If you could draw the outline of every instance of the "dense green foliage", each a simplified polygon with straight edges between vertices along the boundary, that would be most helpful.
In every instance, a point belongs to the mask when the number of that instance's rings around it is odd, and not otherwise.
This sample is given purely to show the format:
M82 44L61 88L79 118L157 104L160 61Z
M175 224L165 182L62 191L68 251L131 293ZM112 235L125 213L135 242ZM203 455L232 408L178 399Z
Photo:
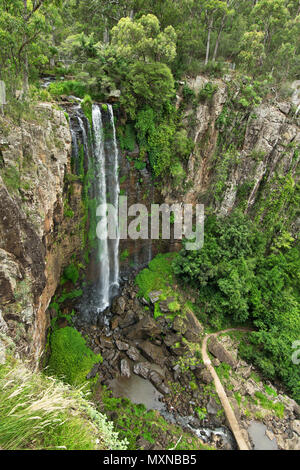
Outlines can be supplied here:
M213 76L221 75L233 61L242 73L252 76L254 71L259 82L267 81L271 88L276 82L299 78L300 48L298 39L300 30L299 5L297 1L275 0L260 0L256 2L229 0L214 0L156 1L134 0L117 2L100 0L89 2L74 0L67 2L45 0L25 2L21 0L0 0L0 52L1 78L6 80L8 91L8 108L13 114L13 107L17 104L15 94L17 88L22 88L24 98L28 95L29 84L36 99L48 99L47 91L39 89L38 76L49 73L66 79L50 84L49 91L54 98L60 95L74 95L83 99L83 110L91 121L91 99L106 100L108 95L117 89L121 90L120 103L132 128L129 134L126 125L122 145L125 150L133 151L132 129L137 135L137 140L144 154L145 164L147 157L155 177L161 180L167 176L173 181L174 186L183 187L185 182L185 159L192 149L192 142L183 133L180 123L180 111L174 109L174 99L178 81L185 75L193 75L203 71ZM240 108L255 104L251 96L253 86L245 85L245 97L239 97ZM196 99L210 101L214 93L214 86L208 83ZM187 100L188 87L184 87L183 94ZM226 119L225 110L220 119Z
M300 255L299 248L289 236L275 238L270 247L270 241L266 234L259 231L250 220L240 213L234 213L230 217L217 219L214 215L207 217L205 225L205 240L203 249L196 251L182 251L174 262L174 271L183 281L196 287L199 295L198 301L201 318L206 317L212 325L221 328L223 323L228 325L228 320L239 325L245 324L249 326L253 325L255 330L250 336L250 343L241 346L241 353L245 358L253 360L269 378L280 377L296 398L300 400L299 377L299 368L292 362L293 344L299 337L300 326L299 303L299 287Z
M96 355L87 347L84 339L78 331L71 327L66 327L59 329L55 329L50 338L51 353L47 369L47 373L50 375L54 375L72 385L77 385L85 383L87 374L91 371L93 365L102 360L100 355Z
M171 282L173 278L172 271L172 261L176 255L175 253L159 254L149 263L148 268L146 268L139 273L136 278L136 282L139 287L139 295L148 299L150 298L148 296L151 291L157 291L159 290L166 295L169 291Z

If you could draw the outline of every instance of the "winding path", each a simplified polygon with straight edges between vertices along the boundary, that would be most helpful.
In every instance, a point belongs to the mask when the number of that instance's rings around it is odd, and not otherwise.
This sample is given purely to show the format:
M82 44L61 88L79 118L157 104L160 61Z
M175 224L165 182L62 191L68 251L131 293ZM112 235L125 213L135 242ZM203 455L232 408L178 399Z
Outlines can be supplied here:
M230 331L250 331L245 329L239 328L233 328L206 335L203 341L201 350L204 363L209 371L214 381L216 391L222 404L229 425L233 433L237 443L239 450L250 450L243 436L242 432L235 415L225 391L223 386L214 368L207 352L207 344L209 339Z

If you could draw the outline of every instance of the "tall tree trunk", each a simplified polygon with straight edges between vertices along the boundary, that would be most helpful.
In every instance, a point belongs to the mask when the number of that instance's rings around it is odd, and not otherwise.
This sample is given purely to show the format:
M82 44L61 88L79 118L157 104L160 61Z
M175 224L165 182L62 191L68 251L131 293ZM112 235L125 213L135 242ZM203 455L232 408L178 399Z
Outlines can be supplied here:
M103 42L104 44L108 44L109 42L109 30L107 24L107 19L108 18L104 17L104 22L105 24L103 34Z
M208 32L207 43L206 52L205 65L207 65L209 58L210 49L210 45L211 33L213 25L213 17L211 17L210 21L209 19Z
M223 16L219 31L218 30L218 35L216 41L213 56L212 61L215 62L217 55L218 50L221 36L225 24L226 12Z
M24 59L23 80L23 94L27 94L29 87L29 71L28 58L27 49L25 45L24 54ZM26 29L27 21L28 9L27 0L23 0L24 6L24 26ZM27 35L25 31L24 36L24 44L26 44L27 40Z

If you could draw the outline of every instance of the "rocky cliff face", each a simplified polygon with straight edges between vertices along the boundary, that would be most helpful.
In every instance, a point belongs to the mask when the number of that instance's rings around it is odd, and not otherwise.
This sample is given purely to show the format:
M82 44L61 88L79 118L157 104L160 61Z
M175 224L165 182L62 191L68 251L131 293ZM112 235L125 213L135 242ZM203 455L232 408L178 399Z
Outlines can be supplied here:
M71 149L71 138L67 120L63 112L48 104L39 104L35 110L33 118L24 120L18 125L3 117L0 122L0 196L1 200L0 213L0 307L2 323L2 331L16 340L19 352L38 358L44 346L47 328L49 321L45 312L58 284L62 268L80 243L76 234L72 235L72 226L76 221L76 215L72 221L64 216L64 200L68 188L65 182L66 174L70 171ZM81 189L79 184L73 183L72 202L75 210L80 214Z
M290 214L289 224L295 222L295 213L292 208L294 198L295 184L298 180L297 173L300 151L300 120L295 111L295 103L278 101L275 96L269 96L256 107L248 106L243 99L243 90L229 75L222 80L211 80L203 76L199 76L194 79L187 79L187 86L193 91L196 98L192 104L186 104L181 93L177 98L177 106L182 108L184 126L195 143L195 148L189 159L186 170L190 188L183 196L184 201L192 203L200 202L214 207L220 215L228 215L234 207L239 207L263 220L272 210L276 204L280 206L275 216L279 217ZM169 187L164 188L163 195L170 200L174 200L174 188ZM213 88L214 92L205 96L205 91ZM202 93L202 99L198 99Z
M0 312L0 322L8 335L16 338L19 350L28 355L38 356L43 349L49 320L47 310L49 303L57 288L63 267L69 264L72 254L79 258L82 247L82 178L71 174L71 135L65 114L52 105L43 103L36 108L34 114L17 125L8 119L0 118ZM120 172L120 184L123 194L128 194L128 206L141 201L150 208L151 202L198 202L213 207L220 215L228 215L236 206L264 223L266 228L276 219L285 221L287 229L296 232L297 228L296 204L297 169L300 151L300 127L293 109L298 103L281 102L272 97L255 107L246 105L240 88L229 75L222 80L211 80L203 75L186 81L195 98L192 102L183 97L183 90L179 91L176 104L182 111L182 123L196 145L186 165L187 191L165 182L162 189L154 188L149 171L136 169L133 162L139 151L137 147L129 160L123 154ZM170 251L175 248L174 244L145 240L123 240L120 247L122 273L126 274L128 268L145 265L157 252Z

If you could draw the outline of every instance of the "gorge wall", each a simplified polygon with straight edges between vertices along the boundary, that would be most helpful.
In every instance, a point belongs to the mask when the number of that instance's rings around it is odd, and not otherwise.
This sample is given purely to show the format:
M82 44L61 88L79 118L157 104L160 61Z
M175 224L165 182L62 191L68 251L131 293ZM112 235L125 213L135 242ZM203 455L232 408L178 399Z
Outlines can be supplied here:
M1 118L0 127L0 191L1 195L0 218L0 310L3 327L2 331L14 339L20 353L30 356L38 360L44 346L49 319L45 313L59 282L62 267L66 264L76 249L80 249L80 241L76 232L72 228L80 216L81 210L81 186L73 182L72 200L75 210L72 220L66 217L64 202L67 191L66 175L70 173L71 151L71 137L68 123L64 113L51 104L41 103L36 107L34 116L17 124L5 118Z
M177 96L177 108L181 107L182 111L184 128L189 130L189 135L196 145L186 165L187 182L188 188L182 196L184 202L194 203L198 202L212 207L221 215L226 216L237 206L266 225L269 216L275 213L277 217L285 217L285 210L293 204L298 178L297 166L299 162L300 146L300 116L295 114L296 109L300 102L299 92L292 100L283 101L276 96L271 95L253 108L250 104L251 99L247 95L247 84L242 90L240 84L234 83L232 76L225 76L223 80L211 79L204 76L198 76L193 79L187 79L186 83L198 99L198 102L186 103L182 91ZM163 196L170 202L178 198L179 189L166 184L162 192ZM293 209L286 228L291 227L296 233L299 222ZM243 101L245 95L250 103Z
M65 113L52 104L40 103L35 110L35 114L17 124L4 117L0 117L0 192L1 196L0 215L0 341L9 344L9 336L17 343L19 352L37 359L45 346L48 327L50 323L49 304L59 285L63 269L75 258L83 259L82 222L85 215L82 201L83 181L72 169L72 137ZM268 220L275 217L286 221L287 229L295 233L298 227L296 208L297 166L299 159L300 137L299 119L295 117L291 103L273 99L259 104L253 109L238 101L239 90L232 92L230 77L219 80L211 80L202 75L192 79L187 79L186 84L200 99L191 103L185 98L182 87L178 90L177 105L182 111L182 124L195 144L194 150L185 164L185 189L166 180L158 186L154 186L149 166L138 169L135 163L139 148L121 154L120 178L121 194L128 195L128 204L174 202L203 203L222 215L228 215L235 206L249 213L268 228ZM176 244L162 241L138 240L125 240L120 243L121 275L145 265L156 253L177 249ZM214 89L210 96L202 93L208 85Z

